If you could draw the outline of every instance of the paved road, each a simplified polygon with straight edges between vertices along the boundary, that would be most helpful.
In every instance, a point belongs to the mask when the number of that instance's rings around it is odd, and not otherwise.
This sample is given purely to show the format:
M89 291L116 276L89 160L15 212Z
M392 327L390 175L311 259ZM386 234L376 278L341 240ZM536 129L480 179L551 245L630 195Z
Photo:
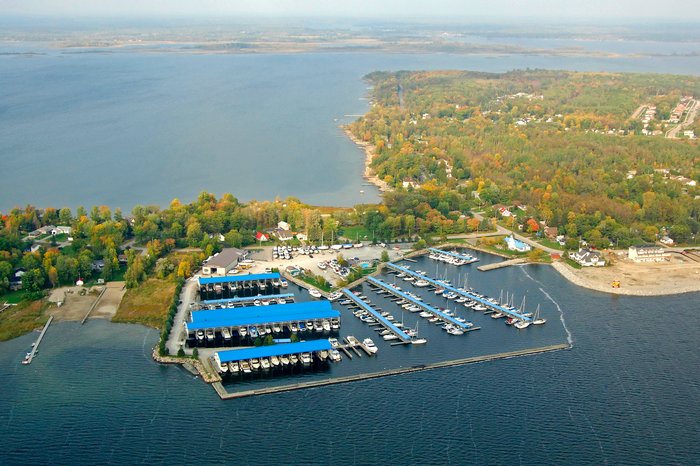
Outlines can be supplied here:
M673 128L666 133L666 138L678 138L678 133L688 126L692 124L694 121L700 108L700 106L697 100L690 101L686 116L683 121Z
M176 355L179 349L184 346L185 339L184 328L184 323L188 316L189 303L195 300L197 289L197 275L187 280L181 291L180 298L182 304L178 306L178 310L174 319L172 328L166 345L171 355Z

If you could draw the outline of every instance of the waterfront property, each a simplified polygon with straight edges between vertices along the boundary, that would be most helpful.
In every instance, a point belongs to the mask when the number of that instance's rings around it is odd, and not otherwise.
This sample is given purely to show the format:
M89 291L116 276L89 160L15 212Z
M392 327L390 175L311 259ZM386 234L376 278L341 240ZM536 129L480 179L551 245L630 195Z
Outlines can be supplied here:
M229 373L233 375L241 373L246 374L280 368L300 366L306 366L338 360L331 357L333 347L328 339L315 340L292 343L284 343L267 346L221 351L214 353L213 357L214 367L219 373Z
M570 258L579 264L583 266L605 266L605 260L604 260L601 252L593 250L587 248L583 248L569 254Z
M189 320L184 323L188 346L235 346L252 344L257 339L269 336L280 337L289 337L293 334L306 334L310 335L327 334L338 331L340 327L340 312L333 309L327 300L288 304L284 306L252 306L240 308L234 310L228 309L204 310L191 312Z
M202 268L202 275L222 276L226 274L237 266L240 261L244 260L248 252L237 248L224 248L223 250L206 261Z

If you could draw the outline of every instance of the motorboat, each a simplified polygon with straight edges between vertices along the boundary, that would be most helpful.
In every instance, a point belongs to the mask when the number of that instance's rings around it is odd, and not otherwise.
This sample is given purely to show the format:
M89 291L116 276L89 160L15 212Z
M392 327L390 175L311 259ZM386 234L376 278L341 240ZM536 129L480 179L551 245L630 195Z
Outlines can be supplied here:
M277 298L277 300L276 300L278 304L286 304L287 302L285 298Z
M214 333L215 332L211 329L207 329L206 332L206 337L208 341L213 341L215 336Z
M260 362L261 364L262 369L269 370L271 366L269 359L265 358L261 358Z
M317 320L317 321L314 322L314 326L313 327L314 331L319 332L323 331L323 326L321 322Z
M377 352L379 350L378 349L373 341L369 338L365 338L363 341L364 346L368 349L369 352L373 354Z
M255 358L251 359L250 360L250 365L253 370L259 370L261 366L259 359Z
M321 298L322 296L321 292L317 289L313 288L310 288L309 291L310 296L314 297L315 298Z
M329 338L329 343L331 344L332 348L336 348L339 346L339 342L338 342L337 338Z
M285 366L290 364L290 360L288 356L286 355L282 355L284 356L280 356L280 361L282 365L286 365Z
M288 283L286 279L282 278L280 280L280 285L282 288L286 288L288 287Z
M236 373L240 372L239 362L229 362L229 369L230 373Z
M239 334L241 338L245 337L248 333L247 328L245 327L240 327L238 331Z
M299 361L299 359L297 355L295 354L290 354L289 359L289 360L292 365L296 365Z
M491 314L491 318L496 319L501 318L506 316L506 314L502 312L498 311Z
M332 348L329 353L330 353L330 357L333 362L338 362L342 360L340 353L337 349L333 348Z
M205 337L204 332L203 330L198 330L196 333L196 337L199 342L203 341Z
M328 358L329 354L328 350L321 350L321 351L317 353L320 360L325 360Z
M427 341L425 338L416 338L411 340L411 344L416 345L424 344L428 342Z
M231 333L229 328L228 327L224 327L221 331L222 334L224 339L226 340L230 340L231 338Z
M322 327L324 332L330 332L331 328L331 325L329 321L325 319L322 322Z
M393 334L389 334L391 335L387 335L383 336L383 339L386 341L395 340L399 337Z
M240 361L240 366L241 370L245 373L251 373L251 367L249 361L243 360L244 361Z
M258 336L258 331L256 327L252 326L249 329L249 333L251 338L257 338Z
M275 367L279 366L281 362L278 356L271 356L270 359L270 361L273 367Z
M528 321L523 320L516 322L514 325L515 328L520 329L524 329L530 326L530 322Z

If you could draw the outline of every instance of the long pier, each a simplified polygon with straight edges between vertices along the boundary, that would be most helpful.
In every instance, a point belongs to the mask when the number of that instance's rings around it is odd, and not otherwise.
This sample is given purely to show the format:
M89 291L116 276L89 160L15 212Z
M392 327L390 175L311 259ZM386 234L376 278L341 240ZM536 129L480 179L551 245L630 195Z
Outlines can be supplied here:
M442 288L453 292L459 295L467 298L471 300L476 301L485 306L503 313L507 315L523 321L531 322L532 318L523 315L517 312L494 303L478 296L471 292L459 289L418 273L407 268L391 263L387 263L387 268L425 280L432 284L433 286Z
M87 320L92 312L95 308L105 293L108 287L104 286L102 290L87 312L81 321L81 325L84 325Z
M424 310L431 313L443 321L451 324L465 331L480 329L478 327L474 328L472 325L461 322L437 309L405 293L393 286L371 276L367 277L369 283L377 286L395 295L420 307Z
M469 255L465 255L450 251L446 251L431 247L427 249L433 253L452 257L466 261L469 263L477 262L479 259L473 256Z
M506 267L513 265L523 264L529 261L525 258L515 258L508 260L479 266L476 268L480 271L486 271L493 270Z
M54 317L50 316L43 328L32 349L28 357L24 361L23 359L23 364L30 364L35 356L38 350L40 344Z
M403 343L410 343L411 337L409 336L394 324L383 316L373 308L363 301L356 295L345 287L342 291L349 299L369 313L380 323L387 329L397 336Z
M471 357L434 363L417 365L409 367L392 369L371 373L360 374L305 382L274 387L263 388L230 393L219 383L213 384L216 391L222 399L233 399L270 394L331 385L378 378L441 368L458 366L489 361L518 357L568 349L571 345L565 344L558 344L547 346L480 356Z

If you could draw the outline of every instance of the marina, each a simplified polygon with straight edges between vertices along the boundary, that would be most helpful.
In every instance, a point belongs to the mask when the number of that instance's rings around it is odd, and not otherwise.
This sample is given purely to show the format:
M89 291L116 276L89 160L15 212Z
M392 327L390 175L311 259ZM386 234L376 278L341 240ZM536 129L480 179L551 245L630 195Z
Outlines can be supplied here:
M403 343L411 343L412 338L402 330L376 310L365 302L357 295L345 287L342 291L351 301L368 313L379 323L394 335Z
M200 297L203 301L215 299L220 299L242 297L252 297L258 295L266 295L278 293L282 285L280 273L273 273L254 274L244 275L231 275L211 277L200 277L198 280Z
M428 304L412 296L389 284L370 276L371 277L367 277L370 284L387 291L393 295L398 297L414 305L438 318L440 321L457 328L464 332L479 330L481 327L474 327L472 324L458 320L454 317L450 316Z
M531 323L533 318L522 314L518 310L511 307L506 307L494 300L485 299L473 292L458 288L441 281L420 274L408 268L397 265L393 263L387 263L388 268L397 272L427 281L429 283L436 288L442 289L476 302L484 307L521 321Z
M239 307L251 305L279 304L286 304L294 301L294 294L290 293L285 293L283 294L259 295L242 297L206 300L201 301L201 308L212 306L231 307Z
M436 260L459 266L462 265L467 265L479 261L477 257L468 254L464 254L458 253L454 251L446 251L434 248L428 248L430 258Z

